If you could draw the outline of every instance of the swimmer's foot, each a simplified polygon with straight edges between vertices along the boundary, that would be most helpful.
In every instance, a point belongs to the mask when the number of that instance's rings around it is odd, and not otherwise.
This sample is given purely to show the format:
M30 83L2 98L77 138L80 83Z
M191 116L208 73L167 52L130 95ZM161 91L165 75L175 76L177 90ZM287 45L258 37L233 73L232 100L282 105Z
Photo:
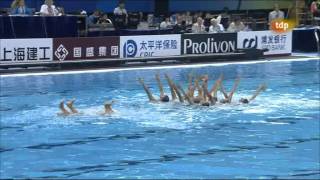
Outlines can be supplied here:
M65 104L69 107L71 106L72 107L74 102L77 100L73 99L69 101Z
M73 108L73 105L75 101L75 99L73 99L71 100L66 103L67 107L72 108Z
M71 110L73 114L75 114L79 113L73 106L73 105L75 101L75 99L73 99L71 100L66 103L67 107Z

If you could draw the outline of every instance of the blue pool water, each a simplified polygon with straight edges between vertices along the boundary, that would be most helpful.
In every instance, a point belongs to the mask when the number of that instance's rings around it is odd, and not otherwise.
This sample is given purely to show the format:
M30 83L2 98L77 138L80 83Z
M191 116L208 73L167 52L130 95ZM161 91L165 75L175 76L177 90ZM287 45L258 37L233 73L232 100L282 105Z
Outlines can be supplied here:
M45 75L12 77L1 76L0 110L1 114L0 159L0 178L291 178L320 178L319 147L320 138L319 121L320 115L319 60L301 61L265 62L251 64L215 65L145 69L95 73ZM143 89L137 82L137 77L144 77L147 84L155 94L159 93L154 78L156 72L169 74L177 82L186 88L188 73L207 74L212 78L208 85L213 85L213 80L223 73L225 77L225 88L230 89L236 77L241 77L241 83L233 104L208 107L187 106L178 103L158 104L149 103ZM83 114L64 118L56 116L59 100L77 98L75 105ZM250 105L240 105L235 102L240 98L250 96L259 84L265 82L269 88ZM103 109L102 103L111 99L117 100L114 108L117 112L111 116L98 116ZM168 86L164 89L169 94Z

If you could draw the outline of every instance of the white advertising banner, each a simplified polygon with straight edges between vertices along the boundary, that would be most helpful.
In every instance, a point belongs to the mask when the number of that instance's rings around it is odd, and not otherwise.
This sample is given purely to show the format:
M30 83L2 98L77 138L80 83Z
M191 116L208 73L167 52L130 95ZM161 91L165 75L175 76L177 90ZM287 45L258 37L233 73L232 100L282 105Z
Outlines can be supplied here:
M238 32L237 48L249 48L264 49L268 49L268 52L264 52L264 55L268 55L287 54L291 54L292 52L292 32L283 33L279 34L272 31L249 31L247 32Z
M53 39L49 38L45 38L47 39L1 39L0 42L0 63L16 63L37 62L52 61L53 59Z
M145 57L151 57L172 56L181 55L181 35L150 35L146 36L121 36L120 39L120 57L122 58Z

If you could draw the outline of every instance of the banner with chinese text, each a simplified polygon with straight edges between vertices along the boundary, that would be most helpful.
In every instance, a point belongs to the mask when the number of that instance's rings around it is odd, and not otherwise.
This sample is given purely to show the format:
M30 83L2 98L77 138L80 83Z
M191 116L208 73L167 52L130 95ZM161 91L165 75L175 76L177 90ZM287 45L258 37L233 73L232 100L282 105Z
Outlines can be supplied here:
M119 58L119 37L85 37L81 38L56 38L53 40L54 56L54 60L64 61L67 60L79 60L96 59Z
M292 32L282 33L281 34L270 31L251 31L247 32L239 32L238 35L237 47L240 48L251 48L264 49L268 49L269 51L268 52L264 52L264 55L268 55L287 54L291 54L292 52Z
M52 42L53 40L50 38L44 39L40 39L36 38L38 39L1 39L0 42L0 63L32 63L32 62L36 63L41 62L52 61L52 49L53 51Z
M148 36L121 36L120 39L120 57L122 58L145 57L153 57L174 56L181 55L181 35L152 35Z

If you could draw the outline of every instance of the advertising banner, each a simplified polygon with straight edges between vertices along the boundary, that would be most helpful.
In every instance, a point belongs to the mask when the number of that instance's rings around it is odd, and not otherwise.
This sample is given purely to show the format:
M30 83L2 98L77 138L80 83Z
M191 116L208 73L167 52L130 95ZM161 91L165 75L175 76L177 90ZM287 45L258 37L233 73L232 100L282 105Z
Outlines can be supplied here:
M49 38L45 39L1 39L0 42L0 63L22 63L39 62L52 61L52 54L53 50L52 43L53 40Z
M90 37L86 38L56 38L53 40L54 56L54 60L64 61L67 60L79 60L96 59L119 58L119 37Z
M151 35L147 36L121 36L120 39L120 57L122 58L145 57L154 57L171 56L175 56L180 55L181 51L181 35Z
M237 47L240 48L249 48L264 49L268 49L268 52L264 52L264 55L268 55L287 54L291 54L292 52L292 32L283 33L279 34L272 31L250 31L246 32L239 32L238 35L238 42Z
M237 40L237 34L235 33L221 33L217 34L186 34L182 35L182 42L181 53L184 54L204 54L223 53L228 53L232 52L236 50Z

